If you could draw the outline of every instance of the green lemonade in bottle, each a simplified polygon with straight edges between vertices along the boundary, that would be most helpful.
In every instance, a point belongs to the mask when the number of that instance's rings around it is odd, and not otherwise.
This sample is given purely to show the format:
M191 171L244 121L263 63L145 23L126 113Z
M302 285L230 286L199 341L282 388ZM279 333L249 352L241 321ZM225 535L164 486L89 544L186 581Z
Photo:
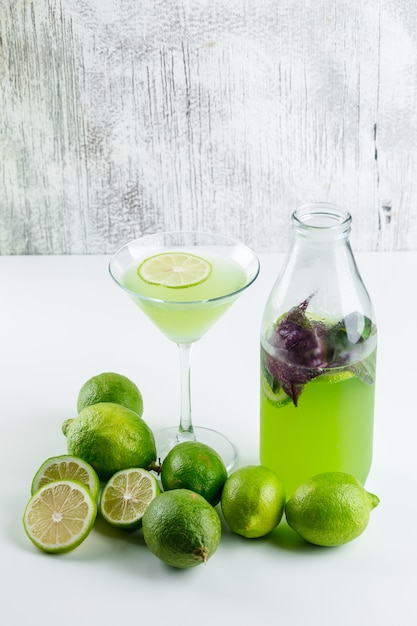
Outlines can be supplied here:
M292 213L292 242L266 305L261 326L260 417L260 462L275 471L283 481L288 499L300 484L321 472L338 471L352 474L364 485L372 463L377 332L372 304L357 267L349 242L351 219L349 212L329 203L315 203L300 207Z
M288 497L303 482L317 473L328 471L340 471L352 473L363 485L368 475L372 461L376 349L365 360L348 368L328 368L305 384L297 400L297 404L287 395L268 369L267 364L275 371L280 369L269 347L261 347L261 372L260 427L261 439L260 458L262 463L272 468L283 481Z

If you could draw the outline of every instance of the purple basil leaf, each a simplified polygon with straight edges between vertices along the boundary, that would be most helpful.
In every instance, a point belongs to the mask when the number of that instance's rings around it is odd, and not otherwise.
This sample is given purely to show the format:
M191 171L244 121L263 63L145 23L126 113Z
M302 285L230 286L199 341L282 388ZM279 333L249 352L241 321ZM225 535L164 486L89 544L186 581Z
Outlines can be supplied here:
M303 389L305 384L320 374L320 370L311 368L300 367L277 359L269 355L265 356L265 365L275 380L277 380L285 393L290 397L295 406L297 407L298 399Z
M285 392L292 400L295 406L305 384L321 373L319 369L327 366L326 354L326 328L322 323L309 320L305 313L311 296L299 305L292 308L276 325L269 340L270 344L275 348L275 352L278 358L266 357L266 365L271 373L279 382Z
M357 312L351 313L330 328L320 321L309 319L305 313L312 295L299 305L294 307L282 318L277 322L267 342L275 348L273 357L266 354L264 365L272 381L271 388L274 380L292 400L295 406L306 383L320 375L324 368L339 367L347 367L365 382L370 383L374 381L374 373L365 361L355 363L355 353L360 355L362 348L361 344L375 332L375 326L370 319Z
M325 325L320 322L312 321L306 316L305 311L311 297L299 305L292 308L276 326L269 340L272 346L276 347L277 354L290 364L309 368L326 367L327 363L326 352L326 343L327 333Z

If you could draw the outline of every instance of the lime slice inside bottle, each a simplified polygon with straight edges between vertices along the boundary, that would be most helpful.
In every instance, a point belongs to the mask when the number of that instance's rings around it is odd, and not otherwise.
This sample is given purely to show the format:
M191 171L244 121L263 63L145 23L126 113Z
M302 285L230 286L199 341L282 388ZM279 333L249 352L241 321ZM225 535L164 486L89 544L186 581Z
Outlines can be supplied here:
M261 387L262 391L270 403L277 407L284 406L290 402L291 402L291 398L286 394L280 386L273 390L263 374L261 377Z
M342 382L351 378L355 376L355 373L353 371L346 369L342 370L334 369L333 371L330 369L317 376L314 380L314 382L321 383L337 383Z
M112 525L120 528L133 529L140 527L142 522L142 518L149 504L156 496L160 494L161 490L156 479L151 473L144 469L140 468L131 468L126 470L122 470L114 474L106 484L103 490L100 503L100 511L104 519Z
M27 505L24 514L23 522L26 533L31 541L39 548L47 552L54 553L68 552L78 546L88 535L94 524L97 512L96 503L88 489L80 482L68 480L61 480L46 484L42 487L32 496Z
M173 288L181 288L194 286L203 282L210 276L212 269L211 264L203 258L193 254L182 252L167 252L152 256L144 260L139 266L137 270L138 276L147 283Z

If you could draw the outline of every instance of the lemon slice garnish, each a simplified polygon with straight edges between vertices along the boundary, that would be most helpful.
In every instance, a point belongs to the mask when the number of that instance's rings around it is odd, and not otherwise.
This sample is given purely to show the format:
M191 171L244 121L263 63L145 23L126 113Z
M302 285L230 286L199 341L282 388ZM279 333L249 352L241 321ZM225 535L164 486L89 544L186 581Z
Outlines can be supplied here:
M183 288L197 285L203 282L210 276L212 269L211 263L202 258L192 254L181 252L169 252L158 254L148 258L141 263L137 270L138 276L147 283L173 288Z

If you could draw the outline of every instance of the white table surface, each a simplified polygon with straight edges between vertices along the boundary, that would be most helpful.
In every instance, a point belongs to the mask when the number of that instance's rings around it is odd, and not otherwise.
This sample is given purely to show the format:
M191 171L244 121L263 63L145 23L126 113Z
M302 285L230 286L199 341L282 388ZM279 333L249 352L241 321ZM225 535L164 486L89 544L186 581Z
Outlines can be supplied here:
M0 622L5 625L41 624L45 626L132 624L274 624L323 626L416 624L417 552L417 464L416 460L417 416L414 397L416 374L417 253L373 253L355 255L377 312L379 340L374 460L367 487L381 498L379 507L372 512L368 528L360 538L339 548L317 548L304 543L283 523L270 537L248 541L225 530L218 550L206 565L183 571L167 567L146 549L140 531L127 535L98 523L86 541L76 550L63 556L40 553L27 539L21 521L34 473L47 457L67 452L61 425L66 418L75 416L78 390L86 379L105 370L125 374L136 382L144 395L144 418L153 429L176 423L179 404L177 347L165 339L115 285L107 273L108 256L46 257L0 257L0 291L2 298L0 333L1 392L0 413L0 458L2 483L0 553L1 585ZM194 422L223 430L238 445L239 465L258 464L258 408L259 330L264 304L282 261L281 255L260 255L261 272L257 281L194 348L192 377Z

